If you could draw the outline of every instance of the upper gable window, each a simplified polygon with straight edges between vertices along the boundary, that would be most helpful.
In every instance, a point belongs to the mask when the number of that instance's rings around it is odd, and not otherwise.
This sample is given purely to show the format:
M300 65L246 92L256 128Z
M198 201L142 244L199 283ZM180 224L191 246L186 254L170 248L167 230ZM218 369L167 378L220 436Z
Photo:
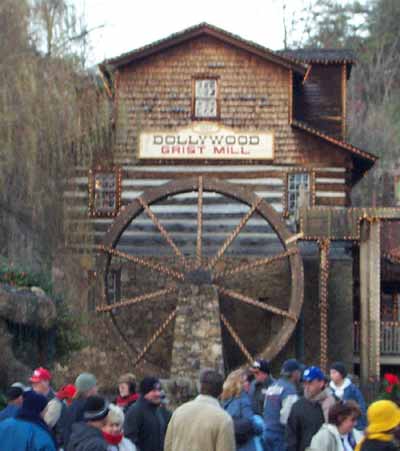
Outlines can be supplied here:
M194 80L194 90L193 113L194 119L214 119L218 118L218 81L214 78L199 78Z

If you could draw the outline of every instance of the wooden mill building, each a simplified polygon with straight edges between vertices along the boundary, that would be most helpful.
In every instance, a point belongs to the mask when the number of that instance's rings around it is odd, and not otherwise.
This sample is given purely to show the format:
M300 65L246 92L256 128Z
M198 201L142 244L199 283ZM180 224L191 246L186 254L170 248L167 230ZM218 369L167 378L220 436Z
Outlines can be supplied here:
M356 305L354 275L358 270L358 243L356 237L309 235L301 223L311 225L298 211L337 212L351 211L351 191L378 159L374 155L349 143L346 138L346 94L354 60L350 52L342 50L307 50L275 52L208 24L200 24L159 41L109 60L100 65L103 80L110 97L115 135L114 152L91 168L79 168L74 182L78 187L72 212L74 220L89 225L91 238L84 251L92 256L92 274L96 274L97 293L91 297L88 308L112 317L112 323L129 349L135 364L153 365L166 377L172 372L179 352L198 363L196 346L187 347L191 337L201 348L210 336L217 354L222 351L224 368L231 369L260 354L277 363L294 354L308 363L327 365L331 361L341 359L353 370L354 361L354 319L360 308ZM194 312L202 300L202 287L213 287L214 304L204 308L204 317ZM179 298L195 297L190 312L179 305ZM83 248L78 238L73 246Z

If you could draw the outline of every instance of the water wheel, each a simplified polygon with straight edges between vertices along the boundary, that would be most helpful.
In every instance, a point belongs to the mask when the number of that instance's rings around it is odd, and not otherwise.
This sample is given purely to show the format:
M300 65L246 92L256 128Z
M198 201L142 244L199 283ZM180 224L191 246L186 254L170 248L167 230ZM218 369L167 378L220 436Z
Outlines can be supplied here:
M192 336L180 337L179 352L185 355L187 343L194 341L201 322L219 324L225 368L230 370L257 356L272 360L287 343L295 327L303 303L303 266L296 240L278 213L255 192L237 185L201 176L166 183L142 193L131 203L123 208L103 238L98 261L98 276L101 301L97 306L97 312L111 315L114 324L134 355L134 366L147 362L159 367L161 375L169 376L176 345L177 316L186 315L181 323L190 323ZM215 311L207 316L202 312L196 287L206 287L205 297L216 295ZM195 299L189 309L179 309L179 301L185 303L191 296ZM116 283L115 274L121 276ZM197 347L191 342L191 349Z

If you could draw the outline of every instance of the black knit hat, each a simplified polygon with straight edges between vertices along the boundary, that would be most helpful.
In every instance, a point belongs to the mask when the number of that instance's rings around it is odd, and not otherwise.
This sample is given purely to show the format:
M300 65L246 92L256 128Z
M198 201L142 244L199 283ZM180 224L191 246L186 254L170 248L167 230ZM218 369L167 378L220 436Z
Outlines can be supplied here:
M161 390L161 386L159 381L160 380L154 377L148 376L141 381L140 386L140 392L143 396L155 389L157 389Z
M39 416L42 411L44 410L48 403L47 398L43 395L36 392L32 390L29 390L23 393L23 403L20 412L26 414L35 416Z
M108 415L109 409L107 401L103 398L99 396L91 396L87 398L85 403L83 417L84 421L97 421L103 419Z
M23 395L24 391L21 387L11 386L7 389L6 394L7 401L13 401Z
M330 366L330 370L331 369L335 370L341 374L344 379L347 375L347 371L344 364L341 362L335 362Z

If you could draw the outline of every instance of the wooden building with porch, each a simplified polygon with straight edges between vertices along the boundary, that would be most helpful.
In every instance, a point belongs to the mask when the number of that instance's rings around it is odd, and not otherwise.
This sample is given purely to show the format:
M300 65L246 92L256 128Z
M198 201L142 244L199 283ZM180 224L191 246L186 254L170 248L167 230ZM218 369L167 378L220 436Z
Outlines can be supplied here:
M346 141L346 89L355 59L350 52L342 50L307 50L275 52L209 24L200 24L100 64L102 79L110 97L115 135L113 152L90 168L78 168L73 182L77 190L69 194L75 201L69 212L72 223L84 223L90 230L91 241L83 246L77 233L71 246L90 258L94 289L87 308L99 315L108 315L134 365L142 371L154 367L163 377L195 374L204 364L232 369L260 355L273 360L277 365L290 355L326 367L331 360L343 360L352 371L355 356L353 347L357 308L355 294L358 237L324 235L326 215L319 221L321 233L306 237L308 231L315 230L317 212L338 212L340 219L351 206L351 189L378 160L374 155Z

